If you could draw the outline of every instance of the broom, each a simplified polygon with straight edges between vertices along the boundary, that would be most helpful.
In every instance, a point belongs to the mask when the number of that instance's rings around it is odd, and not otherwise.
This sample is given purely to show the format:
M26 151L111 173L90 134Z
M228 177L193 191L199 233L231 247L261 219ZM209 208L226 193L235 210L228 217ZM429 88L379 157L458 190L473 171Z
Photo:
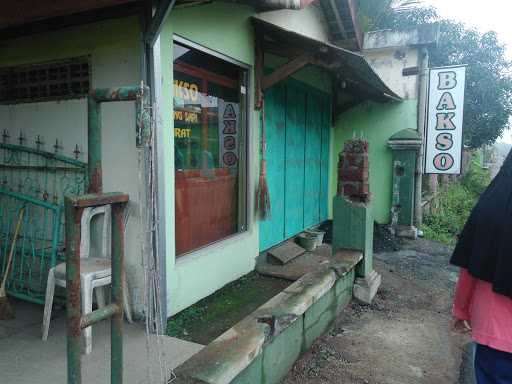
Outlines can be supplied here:
M264 148L265 144L264 135L264 104L262 104L261 123L261 152L260 167L259 180L257 189L256 194L256 210L260 219L263 220L270 218L271 209L270 204L270 199L268 187L266 177L266 162L264 158Z
M6 265L4 274L0 288L0 320L6 320L14 318L14 313L11 307L7 298L6 291L6 284L8 275L10 271L10 266L11 266L16 244L17 239L20 229L24 213L24 207L22 207L18 215L18 218L11 246Z

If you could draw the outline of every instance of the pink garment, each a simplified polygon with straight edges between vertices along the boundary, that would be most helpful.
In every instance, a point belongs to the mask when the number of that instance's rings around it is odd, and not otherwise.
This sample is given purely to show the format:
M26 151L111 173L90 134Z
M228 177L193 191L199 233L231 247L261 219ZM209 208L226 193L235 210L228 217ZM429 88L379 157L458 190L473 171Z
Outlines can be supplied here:
M475 278L465 269L461 269L456 289L453 308L453 314L456 318L469 321L472 328L472 338L478 343L502 351L512 353L512 299L507 297L493 292L491 284Z

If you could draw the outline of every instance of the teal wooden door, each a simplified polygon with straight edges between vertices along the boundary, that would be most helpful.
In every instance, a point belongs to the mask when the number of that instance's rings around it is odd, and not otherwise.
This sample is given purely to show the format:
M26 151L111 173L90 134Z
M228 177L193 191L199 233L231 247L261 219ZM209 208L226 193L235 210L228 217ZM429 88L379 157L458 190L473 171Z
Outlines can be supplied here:
M271 206L271 219L260 222L260 249L266 249L284 240L285 210L285 139L286 117L286 95L284 85L279 84L266 91L265 96L264 117L265 115L265 156L267 167L267 182L269 190Z
M306 121L306 135L305 158L304 193L304 227L310 227L320 222L320 202L321 180L321 155L322 113L322 100L314 94L308 92L307 98Z
M320 172L321 170L320 201L320 221L322 222L328 219L328 205L330 204L328 191L329 185L329 171L330 151L331 137L330 139L332 117L331 116L331 101L329 96L323 96L322 115L321 140L321 165Z
M297 87L287 86L286 118L286 159L285 163L286 167L285 178L285 219L284 236L287 238L292 236L303 230L304 226L304 171L305 159L304 154L305 142L306 122L304 113L306 106L306 96L303 90Z
M260 250L265 250L299 233L305 229L319 223L327 218L328 201L327 195L329 163L330 131L330 97L295 81L289 81L273 87L265 93L265 157L267 161L267 175L271 204L271 216L269 220L260 222Z

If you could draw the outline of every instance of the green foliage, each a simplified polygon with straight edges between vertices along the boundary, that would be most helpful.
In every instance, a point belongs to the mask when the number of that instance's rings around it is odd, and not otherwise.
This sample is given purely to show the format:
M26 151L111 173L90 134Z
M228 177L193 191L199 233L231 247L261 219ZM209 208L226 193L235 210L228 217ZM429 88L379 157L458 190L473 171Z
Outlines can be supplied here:
M440 25L440 36L438 46L430 49L430 67L467 64L466 93L464 109L464 134L465 144L473 148L478 148L486 144L493 144L509 126L509 118L512 114L512 63L505 57L505 46L499 41L496 33L491 31L482 33L461 23L441 18L434 7L414 7L404 11L398 12L391 7L392 0L358 0L359 17L363 30L394 29L408 29L435 22Z
M190 323L195 321L200 320L206 315L207 307L193 307L188 308L177 315L170 319L167 323L166 335L179 338L186 340L190 340L188 332L186 330Z
M398 12L392 8L393 0L357 0L357 5L358 17L361 28L366 32L375 30L386 29L393 29L400 30L413 28L423 24L428 24L437 21L439 17L435 8L431 7L420 7L407 11Z
M440 22L441 28L441 36L437 49L432 50L431 57L432 66L442 66L460 64L468 64L466 79L466 92L464 108L464 135L465 143L473 148L478 148L484 145L494 143L509 125L509 118L512 113L512 79L510 75L512 64L505 58L505 47L498 40L496 32L487 32L483 34L450 21L444 20Z
M438 211L438 213L425 217L422 229L424 233L425 238L438 241L447 244L454 244L457 235L462 228L475 202L474 198L471 195L461 184L457 183L449 187L441 193Z
M462 229L474 206L477 202L480 195L490 183L490 175L489 171L482 169L476 155L473 156L468 172L461 178L460 182L450 185L439 194L439 205L437 213L425 217L422 228L425 238L438 241L450 245L455 245L456 237Z
M470 167L464 176L462 177L461 184L471 195L477 198L485 191L490 182L490 174L489 170L483 169L481 165L479 157L475 154L473 154L471 162Z

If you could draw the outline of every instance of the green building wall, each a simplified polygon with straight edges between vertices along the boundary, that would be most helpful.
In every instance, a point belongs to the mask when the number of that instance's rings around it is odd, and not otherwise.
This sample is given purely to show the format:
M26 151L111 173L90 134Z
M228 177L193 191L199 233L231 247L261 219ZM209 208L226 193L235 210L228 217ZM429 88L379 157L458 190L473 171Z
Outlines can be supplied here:
M173 93L172 52L172 39L174 34L246 64L250 66L250 116L248 158L249 163L248 188L248 206L252 208L259 174L259 161L260 113L254 109L254 31L249 18L255 14L253 7L222 3L215 3L201 6L173 10L165 24L160 37L162 78L162 101L159 106L165 134L162 138L164 150L163 159L164 166L165 204L167 280L167 306L169 315L176 313L219 289L226 284L252 271L259 252L259 242L258 223L255 219L252 209L249 209L248 231L175 260L174 224L174 161L172 97ZM330 77L320 69L309 67L296 73L294 78L329 93L331 89ZM283 61L279 58L268 56L267 63L270 67L277 66Z
M406 128L417 129L417 111L418 105L417 100L406 100L401 102L391 102L382 104L371 102L365 102L345 112L338 117L333 132L331 159L331 169L334 173L330 179L330 187L331 197L335 196L337 179L334 175L337 171L338 154L342 151L344 142L354 137L362 137L369 141L370 189L372 195L371 206L374 220L381 224L389 223L392 198L392 153L387 144L389 138L395 133Z

